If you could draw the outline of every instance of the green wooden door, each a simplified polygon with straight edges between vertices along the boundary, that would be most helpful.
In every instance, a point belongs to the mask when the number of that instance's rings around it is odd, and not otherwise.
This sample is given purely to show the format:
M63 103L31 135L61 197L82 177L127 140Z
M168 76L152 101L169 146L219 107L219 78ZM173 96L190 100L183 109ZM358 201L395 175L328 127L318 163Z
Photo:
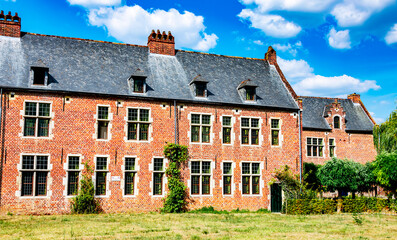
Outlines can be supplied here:
M271 185L271 212L281 212L282 204L282 192L280 184L275 183Z

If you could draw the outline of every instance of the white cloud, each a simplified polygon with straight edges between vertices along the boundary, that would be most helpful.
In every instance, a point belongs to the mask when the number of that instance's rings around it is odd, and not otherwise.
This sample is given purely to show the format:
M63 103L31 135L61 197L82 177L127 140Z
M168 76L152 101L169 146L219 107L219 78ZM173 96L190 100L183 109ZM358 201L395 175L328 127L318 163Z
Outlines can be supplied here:
M397 22L389 31L386 35L385 38L386 43L390 45L391 44L393 44L397 42Z
M85 7L98 7L113 6L117 6L121 4L121 0L66 0L72 5L79 5Z
M377 124L383 123L384 122L384 118L374 117L377 115L373 112L369 112L371 116Z
M288 38L296 36L301 30L301 27L292 22L290 22L278 15L262 14L258 12L255 12L249 9L244 9L239 13L238 17L247 20L251 22L251 27L259 29L263 31L266 35L278 38Z
M205 33L204 18L201 16L197 16L193 13L186 11L182 13L175 9L170 9L169 11L159 10L147 11L136 4L135 6L125 6L114 8L109 7L107 8L91 9L88 16L90 24L99 27L105 27L110 35L123 42L146 45L148 36L152 29L159 29L162 31L171 31L175 37L176 45L182 47L203 51L207 51L215 46L218 38L215 34L209 34Z
M325 10L331 3L336 0L240 0L244 5L256 4L261 12L266 12L274 10L287 10L292 11L313 12L319 12Z
M260 45L261 45L261 46L265 44L260 40L256 40L252 42L255 44Z
M396 0L345 0L341 3L336 5L331 12L337 21L339 26L345 27L358 26L362 24L373 14L382 10Z
M279 51L291 53L290 54L295 57L299 51L297 50L302 48L302 44L301 41L299 41L294 44L289 44L291 43L285 44L286 45L275 43L277 44L272 44L272 46L275 50Z
M349 30L340 31L336 31L335 28L332 28L329 33L328 36L328 41L330 46L337 49L350 49L351 47L351 43L350 39Z
M343 96L345 97L353 92L362 93L372 90L376 90L380 89L380 86L376 84L376 81L370 80L365 80L363 81L347 75L326 77L324 76L314 74L313 70L307 62L303 60L286 60L278 58L279 65L286 77L292 84L292 86L298 95L311 96Z

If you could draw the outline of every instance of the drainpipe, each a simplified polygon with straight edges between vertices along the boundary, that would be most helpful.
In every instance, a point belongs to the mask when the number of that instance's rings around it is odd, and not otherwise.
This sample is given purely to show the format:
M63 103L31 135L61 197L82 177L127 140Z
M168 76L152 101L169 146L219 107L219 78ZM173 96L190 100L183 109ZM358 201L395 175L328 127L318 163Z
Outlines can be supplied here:
M1 207L2 198L1 200L2 194L2 186L3 162L3 148L4 142L3 144L4 139L2 133L4 131L1 131L2 127L3 105L3 90L1 87L0 92L0 136L2 140L1 145L1 150L0 155L1 153L0 166L0 205Z
M300 169L300 183L302 183L302 179L303 175L302 170L303 166L302 157L302 140L301 123L301 110L299 110L298 113L299 136L299 153Z
M178 133L177 118L178 118L177 115L177 107L176 100L174 100L174 128L175 144L178 144L178 140L177 131Z

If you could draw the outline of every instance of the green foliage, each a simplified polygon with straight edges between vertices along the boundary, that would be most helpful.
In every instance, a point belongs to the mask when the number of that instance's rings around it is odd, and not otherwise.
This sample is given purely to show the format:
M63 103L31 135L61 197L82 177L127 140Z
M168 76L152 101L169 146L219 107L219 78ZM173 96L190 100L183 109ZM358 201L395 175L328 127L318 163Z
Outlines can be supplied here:
M166 171L166 174L168 178L168 186L169 192L167 196L164 201L164 206L162 211L168 213L177 213L186 211L187 203L186 199L187 197L186 187L181 178L181 173L180 169L182 164L188 159L188 150L186 146L170 143L164 147L164 153L165 157L169 160L169 165Z
M390 115L388 119L383 123L379 125L375 125L373 132L375 146L378 153L389 152L393 152L397 151L397 110L394 110Z
M396 194L397 186L397 152L391 153L383 152L377 156L375 161L373 163L373 171L376 178L380 185L386 189L391 191L392 193Z
M78 195L72 199L71 204L71 209L72 213L85 214L93 213L97 213L100 211L100 207L98 203L95 198L95 191L94 186L91 175L92 175L93 171L88 164L89 163L85 163L85 172L84 172L81 180L80 181L80 187Z
M287 199L286 209L286 213L289 214L305 215L310 214L333 214L336 210L336 201L329 199L320 199L322 200L314 199L289 199L288 201Z
M348 213L357 213L370 211L373 212L379 212L386 208L388 205L388 200L386 199L374 198L361 197L355 199L347 198L343 199L342 206L342 211Z
M314 190L320 190L322 187L321 183L319 179L316 174L321 165L317 165L313 163L305 162L304 161L303 168L304 180L307 184L307 188Z
M356 224L358 225L362 225L363 221L363 217L362 219L361 215L354 213L352 216L355 223Z

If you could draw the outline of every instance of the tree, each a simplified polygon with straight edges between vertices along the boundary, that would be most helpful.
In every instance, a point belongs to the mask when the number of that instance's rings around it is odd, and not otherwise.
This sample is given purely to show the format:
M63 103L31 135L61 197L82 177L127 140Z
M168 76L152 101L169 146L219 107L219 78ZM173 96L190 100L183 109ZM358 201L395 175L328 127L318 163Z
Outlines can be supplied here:
M377 156L375 161L373 163L373 172L376 177L376 178L380 185L381 186L390 191L395 196L396 196L397 184L397 152L390 153L384 152Z
M375 125L373 133L374 133L374 142L376 149L378 153L379 154L383 152L393 152L397 151L397 110L394 110L390 115L388 119L383 123L379 125Z
M317 165L313 163L304 162L303 166L304 180L307 184L307 188L314 190L319 190L321 187L321 183L319 179L316 174L321 165Z

